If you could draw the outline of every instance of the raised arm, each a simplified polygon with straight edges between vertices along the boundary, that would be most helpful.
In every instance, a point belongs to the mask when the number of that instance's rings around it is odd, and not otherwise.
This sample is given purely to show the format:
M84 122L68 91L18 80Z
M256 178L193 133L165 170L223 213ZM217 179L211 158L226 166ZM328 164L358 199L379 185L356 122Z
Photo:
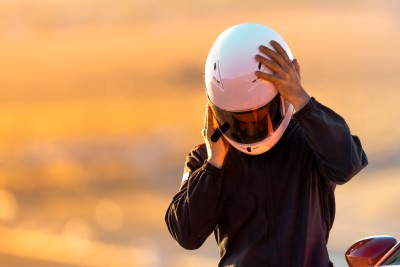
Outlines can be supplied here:
M194 249L199 248L216 227L222 205L220 198L221 186L222 186L223 164L228 148L227 141L222 137L216 142L211 142L211 136L215 130L211 108L207 106L204 123L203 136L205 143L193 149L186 159L182 184L180 190L174 197L167 211L165 219L169 230L174 239L183 247L187 249Z
M314 98L310 98L301 83L300 67L296 59L291 60L286 52L278 42L270 41L271 48L264 46L260 46L260 50L263 54L256 55L256 60L265 65L272 72L266 72L256 71L257 76L274 84L281 95L294 106L297 112L294 114L294 118L298 121L303 130L306 139L315 156L320 171L326 178L337 184L342 184L346 182L368 164L368 162L358 137L351 135L349 128L343 118L328 108L317 102Z
M319 103L312 97L307 105L294 115L294 119L298 121L303 131L305 137L316 159L320 171L323 176L337 184L343 184L349 180L363 168L368 164L366 155L357 136L351 135L349 128L344 119L333 111Z
M201 145L193 150L188 156L185 164L183 180L180 190L174 197L166 213L165 220L170 233L175 240L183 247L187 249L196 249L200 247L216 227L220 213L222 204L220 198L223 170L214 166L206 161L207 155L205 145Z

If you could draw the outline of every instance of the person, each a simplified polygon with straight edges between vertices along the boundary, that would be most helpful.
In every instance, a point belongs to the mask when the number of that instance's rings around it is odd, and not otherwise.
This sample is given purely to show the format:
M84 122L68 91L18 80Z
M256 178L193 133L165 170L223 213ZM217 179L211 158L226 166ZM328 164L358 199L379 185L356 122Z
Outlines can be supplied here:
M206 95L208 100L203 131L204 143L193 148L186 158L183 179L179 191L173 198L166 212L165 219L170 234L184 249L198 249L210 235L214 233L220 254L219 266L256 267L260 266L315 267L332 266L327 249L328 236L335 217L335 205L334 192L336 185L344 184L367 165L367 158L358 137L351 135L349 128L343 118L308 95L301 83L299 63L293 57L288 46L278 33L266 26L255 24L242 24L231 27L220 34L211 49L205 64Z

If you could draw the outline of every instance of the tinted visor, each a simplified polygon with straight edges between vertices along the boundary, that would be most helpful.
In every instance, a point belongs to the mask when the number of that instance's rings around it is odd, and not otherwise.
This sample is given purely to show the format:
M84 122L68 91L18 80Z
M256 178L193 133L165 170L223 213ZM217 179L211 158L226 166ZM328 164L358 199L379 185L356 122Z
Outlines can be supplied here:
M240 112L231 112L220 109L210 102L210 104L215 115L218 123L221 128L223 127L226 129L225 134L231 139L236 142L244 144L252 144L263 140L272 135L279 126L283 120L288 106L288 102L283 100L278 93L277 96L271 101L262 107L252 110Z

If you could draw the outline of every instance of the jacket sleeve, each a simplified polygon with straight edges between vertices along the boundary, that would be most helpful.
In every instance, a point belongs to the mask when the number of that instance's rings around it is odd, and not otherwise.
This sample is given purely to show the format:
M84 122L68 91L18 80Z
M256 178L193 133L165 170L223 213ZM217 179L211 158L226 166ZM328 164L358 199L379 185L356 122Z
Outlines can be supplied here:
M222 181L223 170L216 167L206 161L206 150L204 145L196 148L188 155L185 165L184 172L184 179L180 188L179 192L175 195L166 212L165 219L168 229L173 238L185 249L196 249L200 247L216 227L221 209L221 203L220 196Z
M303 131L305 138L315 157L318 165L319 170L323 176L337 184L343 184L348 181L356 174L368 164L368 160L358 137L351 135L349 128L344 119L333 111L319 103L312 97L307 105L293 115L294 119L298 121Z

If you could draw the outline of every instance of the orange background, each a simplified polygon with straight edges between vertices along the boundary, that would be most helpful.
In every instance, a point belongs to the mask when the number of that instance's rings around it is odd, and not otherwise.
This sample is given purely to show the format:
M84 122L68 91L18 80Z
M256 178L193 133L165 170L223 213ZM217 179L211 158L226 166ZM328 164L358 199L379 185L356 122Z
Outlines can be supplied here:
M345 266L343 254L352 243L365 236L387 234L400 238L399 234L400 138L399 114L400 56L400 5L397 0L369 1L275 1L217 1L93 0L2 0L0 7L0 266L25 266L114 266L217 266L218 251L212 236L199 251L186 251L178 246L168 234L164 221L165 210L180 184L184 159L191 147L202 142L201 132L205 105L203 67L208 51L218 34L231 25L246 22L260 23L272 27L284 37L301 66L303 84L309 93L345 117L353 133L360 137L370 160L370 165L350 182L337 188L337 215L328 246L336 266Z

